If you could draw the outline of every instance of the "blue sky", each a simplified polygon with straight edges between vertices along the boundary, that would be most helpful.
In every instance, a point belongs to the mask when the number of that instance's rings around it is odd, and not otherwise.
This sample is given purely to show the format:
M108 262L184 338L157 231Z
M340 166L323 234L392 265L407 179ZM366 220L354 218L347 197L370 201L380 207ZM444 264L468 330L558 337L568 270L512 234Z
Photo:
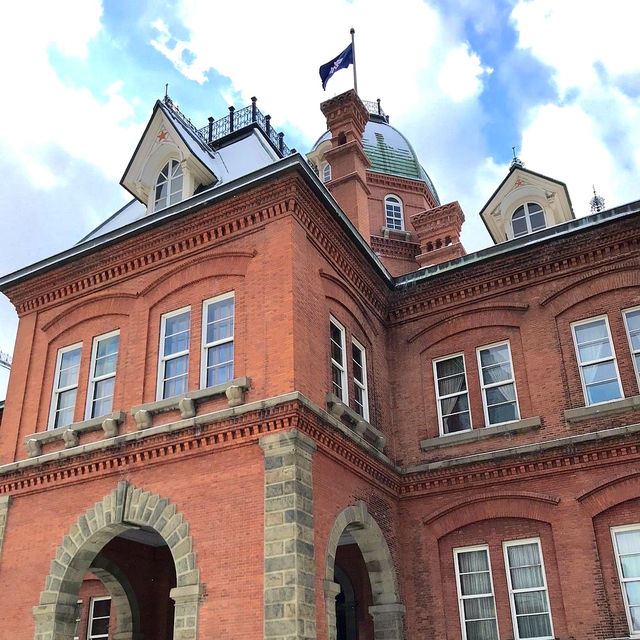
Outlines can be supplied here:
M196 124L204 126L207 116L223 117L229 105L245 106L255 94L259 106L286 135L286 144L305 152L325 128L318 103L351 87L351 70L338 72L323 93L317 69L347 46L350 26L355 27L359 90L363 99L380 99L393 124L410 139L444 202L459 200L467 216L462 239L469 252L491 244L476 214L506 173L514 145L527 167L567 182L577 216L588 214L592 183L611 207L640 197L640 65L635 44L640 5L636 0L516 0L491 2L487 0L325 0L321 3L287 1L227 3L192 0L123 2L114 0L27 1L1 4L0 19L5 28L0 50L4 64L0 136L0 234L4 240L0 268L2 275L70 247L130 198L118 183L154 105L168 82L170 95ZM0 294L0 350L12 352L17 319L10 303Z

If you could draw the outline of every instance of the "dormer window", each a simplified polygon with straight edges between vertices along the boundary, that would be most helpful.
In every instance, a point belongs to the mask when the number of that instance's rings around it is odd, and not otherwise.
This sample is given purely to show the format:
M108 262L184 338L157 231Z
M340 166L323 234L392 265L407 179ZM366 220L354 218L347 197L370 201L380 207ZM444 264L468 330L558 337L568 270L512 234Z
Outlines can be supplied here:
M512 217L513 238L519 237L547 228L544 211L541 206L535 203L526 203L516 209Z
M183 186L183 171L180 163L176 160L170 160L163 168L159 174L155 186L155 195L154 210L158 210L176 203L182 200Z
M385 197L385 227L389 229L398 230L402 231L404 229L403 212L403 205L401 200L397 196L389 195Z
M331 167L329 163L325 163L322 170L322 178L324 183L330 182L331 178Z

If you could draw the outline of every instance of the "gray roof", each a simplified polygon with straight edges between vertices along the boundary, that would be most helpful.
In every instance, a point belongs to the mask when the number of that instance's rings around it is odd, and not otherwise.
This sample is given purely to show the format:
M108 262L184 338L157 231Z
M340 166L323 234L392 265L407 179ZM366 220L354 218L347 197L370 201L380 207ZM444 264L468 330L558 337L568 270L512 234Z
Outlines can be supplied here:
M434 185L429 176L420 163L414 149L404 135L386 122L380 117L373 117L366 125L362 143L366 154L371 164L370 171L422 181L426 183L436 202L441 204ZM320 143L330 139L331 135L328 130L314 145L314 150Z

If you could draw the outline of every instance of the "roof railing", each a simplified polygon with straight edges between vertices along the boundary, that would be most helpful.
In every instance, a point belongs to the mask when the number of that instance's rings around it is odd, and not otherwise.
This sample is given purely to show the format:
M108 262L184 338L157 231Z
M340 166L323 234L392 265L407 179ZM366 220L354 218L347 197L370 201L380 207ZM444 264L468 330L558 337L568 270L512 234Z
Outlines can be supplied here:
M188 117L184 115L167 94L164 99L164 103L168 106L176 117L201 141L208 146L213 146L213 143L242 128L253 124L257 125L267 137L278 151L281 157L285 157L294 153L284 142L284 133L276 131L271 124L271 115L264 115L257 107L257 97L251 97L251 105L238 110L230 106L228 115L218 120L209 117L207 126L198 129Z

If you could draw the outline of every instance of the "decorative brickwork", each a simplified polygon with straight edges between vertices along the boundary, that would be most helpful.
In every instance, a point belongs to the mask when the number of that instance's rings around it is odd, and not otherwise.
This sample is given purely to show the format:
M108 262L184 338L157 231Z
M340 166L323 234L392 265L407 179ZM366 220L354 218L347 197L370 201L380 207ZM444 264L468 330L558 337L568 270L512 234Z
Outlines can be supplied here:
M177 511L175 506L166 499L134 487L122 480L115 489L78 518L58 548L43 590L40 596L40 604L32 609L36 623L35 640L67 640L72 636L75 624L75 604L83 577L104 545L117 535L125 532L133 526L143 526L153 529L164 538L171 551L175 565L177 587L171 590L171 596L175 603L174 626L174 640L196 640L199 602L202 592L188 525Z
M266 436L259 440L264 453L265 474L264 585L264 638L271 640L311 640L316 638L315 619L314 523L312 483L312 456L316 444L297 430Z

